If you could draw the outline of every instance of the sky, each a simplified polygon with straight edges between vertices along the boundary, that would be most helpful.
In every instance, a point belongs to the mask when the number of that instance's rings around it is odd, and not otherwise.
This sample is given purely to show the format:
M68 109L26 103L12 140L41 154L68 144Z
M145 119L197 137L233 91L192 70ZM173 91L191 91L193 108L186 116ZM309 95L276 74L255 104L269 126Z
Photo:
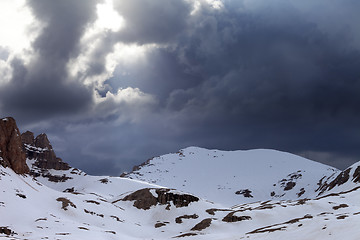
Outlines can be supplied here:
M176 151L189 146L197 146L211 149L238 150L269 148L294 153L342 169L360 160L360 14L360 1L355 0L122 0L0 0L0 117L14 116L22 133L29 129L36 134L47 133L57 155L70 164L91 174L117 176L152 157Z

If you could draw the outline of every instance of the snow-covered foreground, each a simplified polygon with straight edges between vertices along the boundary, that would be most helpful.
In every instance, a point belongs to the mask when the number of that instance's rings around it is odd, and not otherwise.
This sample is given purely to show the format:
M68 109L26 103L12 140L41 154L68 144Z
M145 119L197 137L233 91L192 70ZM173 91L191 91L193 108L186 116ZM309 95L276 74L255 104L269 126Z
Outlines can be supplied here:
M0 167L0 239L62 239L67 240L92 239L96 240L119 239L195 239L218 240L257 239L359 239L360 233L360 196L360 185L357 173L360 163L351 167L347 174L321 165L286 154L282 157L282 153L263 150L250 151L242 160L242 164L231 166L225 169L212 164L202 165L215 179L207 179L205 174L193 179L191 176L174 175L175 171L170 167L178 165L176 161L184 163L189 160L195 165L205 162L199 157L208 155L216 159L228 153L199 149L199 153L190 154L197 149L189 148L177 154L183 160L175 159L171 160L171 154L158 158L164 160L163 165L156 166L162 171L167 168L170 174L187 182L185 190L191 194L169 189L152 184L126 178L89 176L73 168L65 171L55 170L47 171L52 176L62 176L62 181L52 182L46 177L33 178L29 176L16 174L9 168ZM245 187L252 190L253 198L240 197L237 205L224 201L225 189L219 203L213 203L199 197L214 189L211 184L223 184L227 181L231 187L231 193L238 198L234 191ZM301 175L290 179L297 184L287 191L273 184L281 184L281 175L299 171L297 169L301 170ZM275 186L284 192L290 191L285 195L289 200L280 200L269 195L266 200L262 200L261 190L273 192ZM320 196L314 191L310 199L302 199L297 196L298 187L308 187L306 191L320 187L324 190ZM196 193L196 187L191 188L194 181L207 183L210 187ZM247 179L251 179L259 184L269 181L269 185L257 186L253 181L246 185ZM258 168L252 171L240 169L244 166ZM27 161L34 171L43 171L32 166L32 160ZM271 170L282 166L279 174ZM267 161L261 160L260 156L270 156ZM165 182L158 181L155 183L168 187ZM157 180L162 175L153 173ZM257 198L261 199L253 203L248 202ZM178 174L183 174L183 170L176 170ZM323 183L316 186L321 178ZM197 157L186 159L188 155ZM229 203L236 206L225 207ZM214 152L219 157L213 157ZM256 179L255 174L261 174ZM224 181L218 182L223 177ZM151 161L147 167L151 167Z

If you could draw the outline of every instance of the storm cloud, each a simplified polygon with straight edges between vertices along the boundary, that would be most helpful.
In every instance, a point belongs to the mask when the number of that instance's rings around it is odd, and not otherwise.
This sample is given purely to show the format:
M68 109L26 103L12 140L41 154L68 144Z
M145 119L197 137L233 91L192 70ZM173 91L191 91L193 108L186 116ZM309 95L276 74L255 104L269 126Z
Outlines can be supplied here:
M79 41L86 28L87 24L95 19L95 1L65 1L51 3L48 1L28 1L29 7L39 22L43 23L42 29L39 35L32 44L33 52L30 63L25 64L23 60L18 57L11 60L11 64L13 72L12 78L10 82L1 87L0 93L5 112L11 111L23 118L28 118L36 120L46 117L76 112L88 105L91 100L92 93L81 84L75 80L69 78L67 71L67 63L71 57L78 54L79 50Z
M27 1L25 5L33 15L39 30L29 49L18 54L5 46L1 47L0 67L3 78L0 82L0 114L6 116L11 115L17 118L22 129L48 133L59 155L71 164L91 173L117 175L153 156L170 152L192 145L229 150L257 148L271 148L295 153L342 169L359 159L360 85L360 31L357 26L359 3L350 0L316 1L255 0L251 1L225 0L189 0L169 1L165 0L133 1L122 0L106 1L63 1L55 2L43 1ZM100 24L99 6L110 6L114 15L119 16L107 27Z

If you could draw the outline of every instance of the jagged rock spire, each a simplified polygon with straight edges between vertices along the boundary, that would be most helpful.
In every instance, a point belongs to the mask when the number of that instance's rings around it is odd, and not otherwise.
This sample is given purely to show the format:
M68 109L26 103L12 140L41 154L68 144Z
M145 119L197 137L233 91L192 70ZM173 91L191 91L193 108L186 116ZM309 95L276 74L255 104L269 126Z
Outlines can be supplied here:
M25 150L26 154L29 159L36 159L35 166L42 169L68 170L71 167L67 163L63 162L61 158L57 158L52 146L49 141L47 135L43 133L39 135L35 138L33 132L27 131L21 135L24 150Z

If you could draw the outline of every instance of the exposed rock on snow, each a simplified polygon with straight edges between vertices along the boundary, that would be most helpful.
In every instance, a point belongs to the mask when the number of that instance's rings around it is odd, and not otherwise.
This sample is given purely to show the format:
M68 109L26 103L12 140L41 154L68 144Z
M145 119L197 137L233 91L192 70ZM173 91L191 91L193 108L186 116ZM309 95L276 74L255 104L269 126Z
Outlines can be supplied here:
M191 202L195 202L199 201L199 198L188 194L176 193L173 192L169 189L154 189L144 188L146 189L141 189L132 193L120 200L125 201L134 201L134 207L141 209L147 210L154 206L158 204L163 205L167 205L168 211L172 204L176 207L187 207ZM156 198L150 190L154 190L157 195Z
M181 219L196 219L200 217L196 214L191 214L193 215L186 215L180 216L175 219L175 222L179 224L183 223L183 220Z
M6 227L0 227L0 234L3 234L8 236L16 234L15 232L10 229Z
M76 208L76 205L73 203L68 199L63 197L60 197L56 199L57 201L62 203L62 207L60 207L64 210L68 210L68 206L70 206L74 208Z
M360 182L360 162L357 162L348 168L343 171L342 171L336 175L334 174L327 178L321 180L319 184L319 188L318 189L319 195L325 195L329 193L338 192L339 192L353 188L357 187Z
M249 216L235 216L233 215L237 212L235 211L233 212L232 212L225 216L222 220L224 222L237 222L247 220L251 220L251 217Z
M209 227L210 227L212 220L211 218L206 218L208 219L205 219L200 222L194 226L191 230L192 231L200 231L205 229Z

